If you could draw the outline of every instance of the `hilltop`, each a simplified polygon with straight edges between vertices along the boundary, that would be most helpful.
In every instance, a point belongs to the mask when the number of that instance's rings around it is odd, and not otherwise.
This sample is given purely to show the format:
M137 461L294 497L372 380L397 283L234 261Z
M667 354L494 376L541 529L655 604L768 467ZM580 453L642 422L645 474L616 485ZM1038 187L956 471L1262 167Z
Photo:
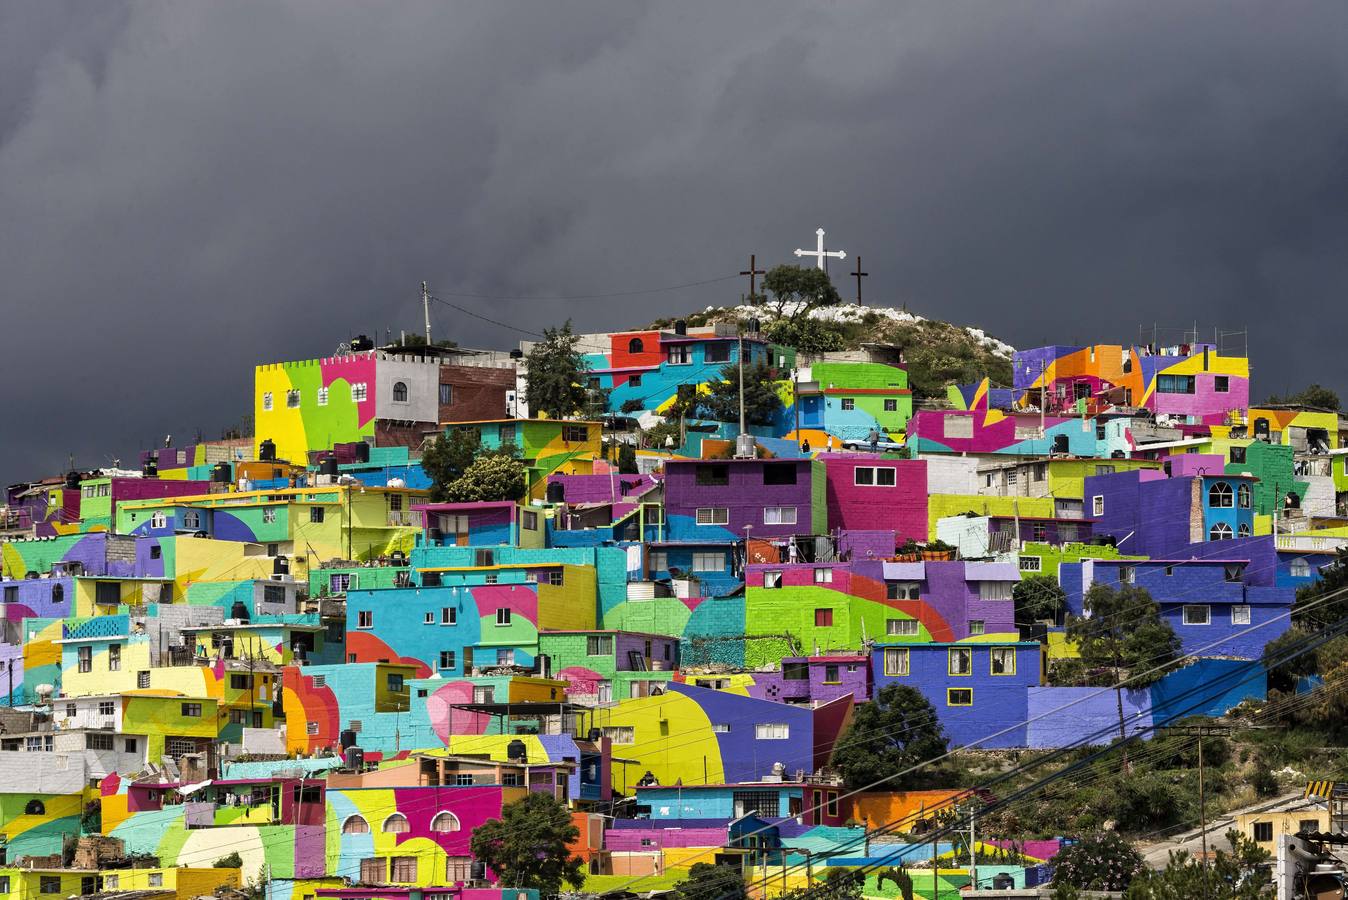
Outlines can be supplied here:
M856 350L866 343L885 343L903 348L911 388L918 399L945 398L947 383L971 383L986 376L995 384L1010 385L1012 377L1012 358L1015 348L977 328L926 318L902 309L843 303L831 306L817 307L804 313L812 341L834 351ZM791 311L779 319L770 304L719 307L713 306L679 317L663 318L650 323L650 328L668 328L681 317L690 327L758 318L772 338L788 344L797 343L775 331L786 326Z

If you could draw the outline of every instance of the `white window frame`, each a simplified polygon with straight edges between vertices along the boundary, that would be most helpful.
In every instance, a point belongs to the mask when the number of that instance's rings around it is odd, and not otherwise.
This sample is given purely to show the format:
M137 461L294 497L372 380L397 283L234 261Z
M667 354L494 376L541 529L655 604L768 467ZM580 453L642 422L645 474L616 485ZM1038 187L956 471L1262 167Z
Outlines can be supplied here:
M272 392L268 391L263 393L262 398L262 409L265 411L272 411L274 408L274 400Z
M1105 505L1105 499L1103 495L1093 495L1092 500L1092 516L1097 517L1104 515Z
M513 616L513 610L509 607L499 607L496 612L496 627L507 627L512 624Z
M351 397L353 402L365 402L368 397L368 386L366 382L351 383Z
M457 625L457 607L441 607L440 625L453 626Z
M1231 625L1250 625L1252 621L1252 612L1250 604L1236 604L1231 607Z
M320 386L317 390L316 395L317 405L321 407L328 405L329 393L328 387L324 386Z
M920 634L920 622L916 619L886 619L886 634L889 636L908 636L915 637Z
M788 723L759 723L755 725L755 740L790 740L790 727Z
M167 527L167 517L163 511L157 511L152 514L150 521L150 527L153 529L162 529Z
M357 629L373 629L373 610L358 610L358 620Z
M979 582L979 600L984 601L1009 601L1013 599L1014 586L1016 582L995 580L985 580Z
M763 588L769 590L783 588L783 570L768 570L763 572Z
M763 524L768 525L793 525L797 524L798 507L792 506L763 507Z
M1019 559L1019 570L1023 572L1033 572L1035 573L1042 572L1042 557L1038 556L1026 556L1022 555Z
M698 507L696 511L696 525L721 526L728 525L729 517L728 507Z
M700 551L692 554L692 572L717 572L724 571L726 564L726 557L724 551ZM714 558L715 562L714 566L710 564Z
M815 584L829 584L833 583L833 572L832 568L826 567L823 567L814 569L813 578Z

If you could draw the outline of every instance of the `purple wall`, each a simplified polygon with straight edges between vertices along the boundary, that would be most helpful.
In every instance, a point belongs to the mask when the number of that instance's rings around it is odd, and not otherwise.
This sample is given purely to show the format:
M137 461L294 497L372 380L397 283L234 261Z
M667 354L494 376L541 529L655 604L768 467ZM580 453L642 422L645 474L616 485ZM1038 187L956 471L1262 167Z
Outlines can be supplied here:
M670 540L741 540L744 536L744 525L751 525L753 538L783 537L812 533L811 473L809 460L704 460L688 461L672 460L666 463L665 502ZM700 526L696 524L696 510L702 507L723 507L728 509L729 523L723 526ZM768 506L794 506L797 511L795 524L768 525L764 523L764 509ZM794 467L796 479L794 484L764 484L764 473L768 466ZM728 473L728 485L698 484L698 472L704 467L723 467Z

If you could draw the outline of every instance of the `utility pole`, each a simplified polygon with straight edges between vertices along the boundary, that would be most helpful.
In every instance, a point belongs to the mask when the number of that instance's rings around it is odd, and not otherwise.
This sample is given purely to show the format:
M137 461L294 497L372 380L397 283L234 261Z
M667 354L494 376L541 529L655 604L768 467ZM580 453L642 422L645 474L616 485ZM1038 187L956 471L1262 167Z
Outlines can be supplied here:
M1040 383L1041 393L1039 407L1040 405L1040 424L1039 433L1041 439L1046 439L1045 422L1045 413L1047 402L1046 363L1041 358L1041 374Z
M969 827L970 841L969 845L970 863L969 869L970 877L970 886L976 892L978 888L976 838L975 826L976 810L976 806L970 806L970 822Z
M431 347L431 325L429 311L429 295L427 281L422 281L421 286L424 320L425 338L427 348Z

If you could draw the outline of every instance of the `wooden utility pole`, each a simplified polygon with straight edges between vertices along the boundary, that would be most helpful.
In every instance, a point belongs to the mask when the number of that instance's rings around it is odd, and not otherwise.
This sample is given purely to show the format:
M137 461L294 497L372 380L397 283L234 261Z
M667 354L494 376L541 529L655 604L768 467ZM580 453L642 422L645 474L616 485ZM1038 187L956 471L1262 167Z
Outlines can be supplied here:
M862 305L862 278L867 277L869 273L862 271L862 260L860 256L856 257L856 268L852 275L856 282L856 301L857 305Z
M749 302L753 303L756 296L756 277L760 275L764 275L766 271L756 268L756 256L751 253L750 258L749 268L738 274L749 277Z

